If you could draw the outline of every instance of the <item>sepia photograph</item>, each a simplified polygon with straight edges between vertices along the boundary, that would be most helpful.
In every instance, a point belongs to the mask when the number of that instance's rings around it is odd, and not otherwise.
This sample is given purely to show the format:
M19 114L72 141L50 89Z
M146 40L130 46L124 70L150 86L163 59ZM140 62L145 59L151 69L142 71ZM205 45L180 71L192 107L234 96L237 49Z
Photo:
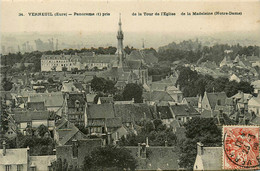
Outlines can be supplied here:
M259 141L260 111L260 0L213 0L171 0L130 0L126 1L120 0L1 0L0 11L0 130L0 171L131 171L204 170L260 170Z

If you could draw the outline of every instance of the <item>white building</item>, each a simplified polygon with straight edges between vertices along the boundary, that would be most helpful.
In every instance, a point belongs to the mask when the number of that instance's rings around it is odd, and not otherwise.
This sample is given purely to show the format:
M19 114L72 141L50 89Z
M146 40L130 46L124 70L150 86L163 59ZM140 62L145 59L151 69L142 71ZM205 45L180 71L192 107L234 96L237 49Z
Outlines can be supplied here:
M77 55L65 55L63 54L59 55L43 55L41 58L41 71L62 71L65 67L67 71L71 71L71 70L76 68L79 70L83 69L84 67L81 63L81 57L76 54Z

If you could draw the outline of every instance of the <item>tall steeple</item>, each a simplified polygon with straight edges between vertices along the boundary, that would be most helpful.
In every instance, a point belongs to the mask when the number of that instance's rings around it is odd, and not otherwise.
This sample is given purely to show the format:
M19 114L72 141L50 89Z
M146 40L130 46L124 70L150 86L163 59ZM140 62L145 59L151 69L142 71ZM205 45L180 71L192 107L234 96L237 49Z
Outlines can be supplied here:
M119 68L120 67L122 67L123 63L123 59L125 55L125 54L123 46L123 39L124 37L122 29L121 25L122 27L121 16L121 12L119 15L119 24L118 22L119 28L117 34L118 45L117 48L116 54L118 57Z

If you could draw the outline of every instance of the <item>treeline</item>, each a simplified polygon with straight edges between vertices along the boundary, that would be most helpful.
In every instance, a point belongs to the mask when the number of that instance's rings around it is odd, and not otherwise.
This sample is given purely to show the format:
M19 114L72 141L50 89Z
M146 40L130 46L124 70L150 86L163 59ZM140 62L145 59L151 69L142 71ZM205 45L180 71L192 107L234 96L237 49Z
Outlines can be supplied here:
M196 41L188 40L190 41L185 41L178 43L178 44L174 42L167 45L159 48L158 52L159 60L162 61L172 61L170 62L181 60L186 60L191 63L195 63L199 60L201 61L199 62L204 62L208 60L210 61L214 61L218 64L222 61L225 54L224 50L233 50L228 55L233 59L238 55L245 55L249 56L254 55L259 56L259 46L242 46L238 44L237 45L219 44L210 47L208 46L202 46L200 42Z
M40 71L41 67L41 57L43 54L50 55L58 55L63 54L63 53L68 55L78 53L86 53L105 54L115 54L117 49L118 48L110 46L108 47L101 47L97 48L91 47L92 48L74 49L66 49L62 50L50 51L41 52L39 51L27 52L23 54L21 52L15 53L10 53L6 55L1 55L0 58L1 64L7 66L11 67L16 63L32 63L34 64L32 68L30 68L30 70L35 72ZM130 54L133 50L137 50L136 49L132 47L126 46L124 49L127 54Z
M244 93L248 93L252 94L254 89L253 88L250 84L250 83L242 81L241 82L229 81L229 79L224 77L214 78L212 76L208 75L203 75L199 74L195 71L193 71L189 68L185 67L180 67L176 69L179 71L179 76L177 81L176 84L180 86L180 88L183 93L185 97L193 97L199 95L203 95L205 91L210 92L224 92L226 93L228 97L230 97L236 94L240 90L244 92Z

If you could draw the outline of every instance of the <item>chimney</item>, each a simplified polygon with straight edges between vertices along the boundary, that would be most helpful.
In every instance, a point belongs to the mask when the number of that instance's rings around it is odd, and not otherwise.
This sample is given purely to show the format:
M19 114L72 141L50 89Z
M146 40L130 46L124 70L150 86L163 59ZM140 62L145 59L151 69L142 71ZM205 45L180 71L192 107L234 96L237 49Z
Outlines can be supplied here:
M108 145L110 145L112 140L112 136L111 133L107 133L107 139Z
M53 155L56 155L56 149L53 149Z
M197 155L201 155L199 156L203 155L203 144L201 142L197 142Z
M73 158L77 158L78 156L78 143L76 139L73 139L72 142L72 148Z
M149 139L150 138L146 137L146 147L149 147Z
M146 157L146 145L147 144L143 143L141 145L141 158L145 159Z
M166 139L165 143L165 147L169 146L168 145L168 141Z
M139 142L138 145L138 150L137 154L138 152L137 156L140 157L141 155L141 146Z
M3 144L3 156L7 155L6 154L6 143L4 139Z

